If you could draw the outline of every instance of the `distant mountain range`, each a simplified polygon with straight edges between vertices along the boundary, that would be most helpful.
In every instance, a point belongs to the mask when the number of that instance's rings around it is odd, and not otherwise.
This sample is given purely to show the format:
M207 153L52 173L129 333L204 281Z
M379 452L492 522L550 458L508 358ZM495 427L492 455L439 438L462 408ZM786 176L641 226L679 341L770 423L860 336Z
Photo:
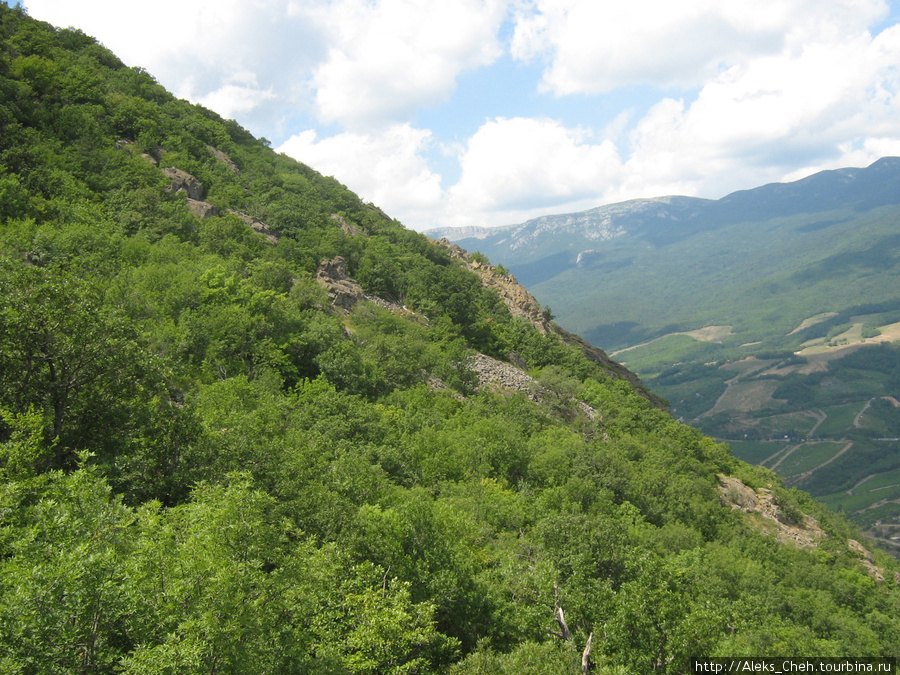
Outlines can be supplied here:
M703 327L696 322L709 311L727 324L735 320L732 309L736 301L769 304L771 295L793 295L813 277L840 276L846 262L882 269L892 261L883 256L896 245L892 214L900 202L900 158L883 158L867 168L825 171L793 183L769 185L731 194L717 201L677 196L634 200L577 213L545 216L520 224L496 228L435 229L425 233L432 238L445 238L471 251L479 251L510 269L540 300L551 306L561 322L606 349L624 348L666 334L670 329L689 330ZM697 292L660 305L653 278L659 273L670 292L690 285ZM784 314L778 326L791 329L809 316L805 305ZM873 300L850 293L849 304ZM757 292L756 286L767 280L771 282L766 293ZM766 327L749 337L760 340L770 329ZM604 301L602 315L594 310L599 297ZM803 285L781 277L790 274ZM893 291L875 294L882 300ZM833 311L829 304L819 311Z
M900 438L900 353L891 345L900 339L900 158L886 157L867 167L825 171L792 183L772 184L710 200L675 196L628 201L571 214L547 215L521 224L492 229L433 230L427 235L449 240L508 268L563 325L604 349L640 375L649 388L669 400L675 414L729 443L742 458L775 468L790 481L850 513L876 536L875 522L900 522L900 444L885 439Z

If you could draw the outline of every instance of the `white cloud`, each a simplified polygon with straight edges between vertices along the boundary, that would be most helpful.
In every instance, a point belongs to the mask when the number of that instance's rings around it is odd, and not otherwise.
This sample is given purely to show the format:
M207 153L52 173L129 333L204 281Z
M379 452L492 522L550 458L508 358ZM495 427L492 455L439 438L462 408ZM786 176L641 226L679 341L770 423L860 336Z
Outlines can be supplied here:
M217 112L225 118L233 119L253 110L263 103L277 97L271 89L263 90L257 86L249 85L229 84L198 98L198 102L202 105Z
M438 104L447 99L454 89L457 76L466 69L489 64L502 54L496 35L505 14L505 2L501 0L455 0L451 2L434 2L426 0L383 0L375 4L364 0L346 0L338 4L328 19L334 40L327 60L316 69L313 78L320 117L328 121L338 121L350 127L367 126L380 122L407 119L418 107Z
M772 181L797 178L823 168L867 164L882 155L900 153L900 24L873 36L869 30L888 14L885 0L759 0L753 3L717 0L453 0L195 0L187 4L166 0L25 0L31 16L62 26L73 25L96 37L129 64L144 67L174 94L203 104L276 142L295 133L280 149L345 183L413 228L444 224L506 224L544 213L588 208L604 202L666 194L691 194L710 197ZM434 167L446 168L458 158L459 179L450 189ZM440 148L453 148L450 157L428 162ZM452 98L459 83L471 87Z
M550 62L543 79L543 88L558 95L606 92L625 86L648 84L664 87L696 87L721 70L757 56L775 54L810 37L859 30L887 12L884 0L762 0L752 3L697 0L676 3L669 0L632 0L628 2L598 2L594 0L534 0L528 11L520 11L511 47L512 54L523 61L542 57Z
M567 128L555 121L547 119L514 118L510 119L499 118L485 123L470 139L460 160L462 172L459 182L449 190L449 211L462 219L492 218L491 224L502 224L498 218L529 212L536 208L546 210L553 207L598 197L604 191L604 183L617 174L621 166L617 150L610 141L592 143L588 134L581 130ZM492 217L486 214L495 211L501 213Z
M900 61L900 26L873 38L867 32L833 36L831 41L808 42L802 49L754 59L726 71L705 85L692 103L666 99L657 104L634 128L624 182L661 187L666 185L710 196L796 175L798 163L808 167L832 166L836 162L858 163L864 154L870 161L876 158L870 152L860 154L860 146L884 148L897 147L890 139L900 139L900 85L896 65ZM877 144L871 137L883 137Z
M277 149L327 175L332 175L366 200L374 203L409 226L415 226L439 208L442 196L440 177L429 169L423 154L432 141L431 132L403 124L389 127L376 134L344 133L320 140L314 130L305 131L291 138Z
M72 25L97 38L129 65L143 67L176 95L205 104L226 117L241 113L243 124L260 127L265 119L269 124L283 112L274 108L298 107L309 93L305 88L308 70L323 57L325 41L321 19L326 0L308 0L300 4L286 0L197 0L187 3L170 0L78 0L27 0L25 4L31 16L62 26Z

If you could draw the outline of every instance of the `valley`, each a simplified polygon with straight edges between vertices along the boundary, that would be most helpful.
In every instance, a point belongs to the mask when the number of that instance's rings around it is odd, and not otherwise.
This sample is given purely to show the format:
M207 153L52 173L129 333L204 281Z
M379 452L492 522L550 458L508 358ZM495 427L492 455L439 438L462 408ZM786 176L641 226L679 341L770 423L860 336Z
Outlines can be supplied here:
M900 338L896 322L877 327L878 335L862 337L864 322L858 320L829 339L823 337L802 341L792 355L749 356L724 362L706 361L698 372L706 375L677 382L677 373L684 373L685 363L663 368L666 343L677 346L686 334L699 343L714 347L715 343L702 337L717 333L713 329L667 336L617 353L617 357L642 374L653 389L670 400L675 415L730 445L735 456L770 469L782 476L788 485L804 489L864 527L866 532L894 554L900 554L900 408L894 383L886 379L897 349L889 346ZM835 315L827 314L805 320L787 336L795 336Z

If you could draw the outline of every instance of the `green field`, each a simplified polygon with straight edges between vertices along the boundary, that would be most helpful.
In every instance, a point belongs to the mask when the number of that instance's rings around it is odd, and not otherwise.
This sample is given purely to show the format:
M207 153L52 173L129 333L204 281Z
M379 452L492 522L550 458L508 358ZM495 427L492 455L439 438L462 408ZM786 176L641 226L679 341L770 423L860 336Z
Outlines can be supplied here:
M849 494L845 491L822 496L820 500L832 507L836 507L849 515L858 514L875 504L895 500L900 500L900 469L893 471L873 476L857 486L852 490L853 494Z
M827 417L816 430L816 435L820 437L826 437L841 434L852 428L855 417L865 406L865 402L855 402L847 404L829 407L824 409Z
M777 467L776 471L786 477L792 477L813 470L834 457L836 453L847 445L843 443L825 442L805 444L799 447Z
M781 442L736 441L728 441L734 455L742 460L752 464L760 464L765 460L774 454L785 449L787 443Z

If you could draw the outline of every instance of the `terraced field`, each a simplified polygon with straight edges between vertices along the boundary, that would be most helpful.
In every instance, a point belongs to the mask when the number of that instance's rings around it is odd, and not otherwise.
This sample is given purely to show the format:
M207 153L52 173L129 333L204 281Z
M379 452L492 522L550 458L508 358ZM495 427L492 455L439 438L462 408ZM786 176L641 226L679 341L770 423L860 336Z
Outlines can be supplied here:
M748 462L764 465L784 477L789 484L806 490L832 507L844 512L898 555L900 547L894 539L900 526L900 348L896 343L900 326L886 315L856 314L826 330L828 324L840 318L837 312L809 317L784 336L784 351L736 357L740 350L680 333L622 352L621 359L644 376L645 382L670 401L673 412L731 446L733 453ZM809 339L809 331L821 331L821 337Z

